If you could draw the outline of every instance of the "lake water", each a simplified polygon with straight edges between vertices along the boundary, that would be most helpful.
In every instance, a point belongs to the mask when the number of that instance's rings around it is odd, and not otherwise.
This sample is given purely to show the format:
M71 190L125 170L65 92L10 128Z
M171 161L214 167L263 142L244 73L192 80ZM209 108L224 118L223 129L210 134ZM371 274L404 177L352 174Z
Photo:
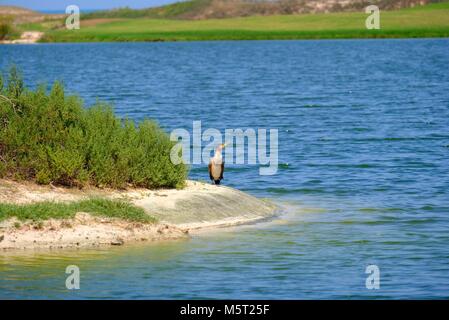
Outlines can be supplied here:
M260 176L256 165L227 166L225 184L271 200L286 207L287 214L267 223L199 235L190 240L119 248L31 253L0 253L0 298L244 298L270 299L299 298L449 298L449 39L411 40L296 41L80 44L0 45L0 67L4 70L13 62L23 70L27 84L62 79L70 92L77 93L90 105L98 99L113 103L118 114L140 120L145 117L155 118L168 131L179 127L191 130L193 120L201 120L203 128L275 128L279 130L279 170L275 176ZM65 288L65 267L70 264L79 265L81 272L81 290L70 291ZM375 264L380 268L380 290L367 290L365 267ZM190 176L194 179L208 180L206 166L193 166Z

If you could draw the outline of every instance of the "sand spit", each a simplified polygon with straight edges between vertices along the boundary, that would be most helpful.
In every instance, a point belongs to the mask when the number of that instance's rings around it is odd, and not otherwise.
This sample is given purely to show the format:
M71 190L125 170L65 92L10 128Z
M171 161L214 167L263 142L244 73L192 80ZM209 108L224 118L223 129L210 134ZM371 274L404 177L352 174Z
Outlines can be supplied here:
M4 40L0 41L0 44L32 44L37 42L41 39L44 34L43 32L33 31L27 31L22 33L20 39L10 40Z
M59 248L90 247L106 245L124 245L125 243L136 242L179 239L184 238L188 238L188 230L186 230L165 224L145 224L133 222L129 222L117 219L93 217L87 213L77 213L74 219L53 219L45 221L41 223L22 223L14 219L9 220L0 224L0 249L15 249L44 248L55 249Z
M273 204L256 198L238 190L224 186L217 186L188 180L186 188L179 190L171 189L151 190L134 188L122 191L93 188L78 189L50 186L41 186L31 183L20 183L7 180L0 180L0 203L26 204L45 201L66 202L75 201L93 197L100 197L125 200L143 208L147 213L158 219L158 223L148 224L125 221L113 218L94 217L86 213L77 213L74 219L53 219L38 223L34 222L22 222L12 219L0 222L0 249L18 249L87 247L105 245L121 245L132 242L167 240L189 238L189 231L251 223L271 218L276 212L276 208Z

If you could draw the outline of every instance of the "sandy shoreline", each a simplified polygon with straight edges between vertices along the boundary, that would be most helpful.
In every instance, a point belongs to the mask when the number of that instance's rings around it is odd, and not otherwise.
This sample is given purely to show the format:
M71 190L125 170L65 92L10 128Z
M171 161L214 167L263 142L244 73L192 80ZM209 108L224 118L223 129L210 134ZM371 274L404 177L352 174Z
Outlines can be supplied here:
M19 39L11 40L2 40L1 39L0 44L32 44L36 43L42 38L44 34L43 32L35 31L27 31L22 33Z
M0 249L52 249L73 248L92 247L110 245L122 245L129 243L151 241L168 240L188 238L188 230L165 224L146 224L131 222L115 219L93 217L86 213L77 213L74 219L54 219L48 220L40 224L21 224L19 228L13 226L17 221L12 219L3 224L3 227L0 232Z
M184 190L164 189L159 190L131 189L122 191L91 188L81 190L77 189L48 186L39 186L32 183L20 183L0 179L0 203L28 204L44 201L67 202L80 200L92 197L101 197L126 200L137 206L141 207L149 214L158 219L158 223L150 224L124 221L114 218L95 217L83 212L77 213L73 219L52 219L38 223L18 221L15 218L0 222L0 249L4 250L45 248L49 249L91 247L109 245L119 245L138 242L183 239L188 239L190 231L240 225L265 220L274 216L277 208L272 204L232 188L191 181L187 181L187 186Z

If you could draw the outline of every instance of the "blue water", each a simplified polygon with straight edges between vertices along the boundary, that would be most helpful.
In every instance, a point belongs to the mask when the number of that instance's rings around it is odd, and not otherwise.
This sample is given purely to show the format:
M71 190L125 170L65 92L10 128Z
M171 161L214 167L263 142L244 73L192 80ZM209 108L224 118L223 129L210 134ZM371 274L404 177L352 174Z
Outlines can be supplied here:
M279 130L279 170L275 176L260 176L257 165L226 166L225 184L271 200L287 208L289 213L269 223L200 235L186 241L122 248L32 253L0 253L0 297L7 298L310 298L449 298L449 39L409 40L292 41L82 44L0 45L0 67L4 69L13 62L21 67L27 83L33 86L43 81L63 80L68 90L81 96L89 105L100 99L114 104L117 113L138 120L148 117L155 118L166 131L181 127L191 130L193 120L201 120L203 128L275 128ZM65 289L65 266L75 264L81 268L81 289L74 292ZM380 290L368 290L365 286L365 267L373 263L380 268ZM194 165L190 175L192 179L207 180L207 168Z

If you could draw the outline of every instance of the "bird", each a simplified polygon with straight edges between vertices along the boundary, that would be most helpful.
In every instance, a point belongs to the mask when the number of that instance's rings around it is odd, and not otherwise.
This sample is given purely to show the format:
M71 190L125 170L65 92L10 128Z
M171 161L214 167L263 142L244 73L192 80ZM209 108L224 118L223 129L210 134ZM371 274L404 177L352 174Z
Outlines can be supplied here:
M224 165L224 163L222 157L222 150L225 148L226 144L221 144L216 148L214 156L210 159L210 161L208 167L209 175L210 179L215 185L219 185L221 180L223 179Z

